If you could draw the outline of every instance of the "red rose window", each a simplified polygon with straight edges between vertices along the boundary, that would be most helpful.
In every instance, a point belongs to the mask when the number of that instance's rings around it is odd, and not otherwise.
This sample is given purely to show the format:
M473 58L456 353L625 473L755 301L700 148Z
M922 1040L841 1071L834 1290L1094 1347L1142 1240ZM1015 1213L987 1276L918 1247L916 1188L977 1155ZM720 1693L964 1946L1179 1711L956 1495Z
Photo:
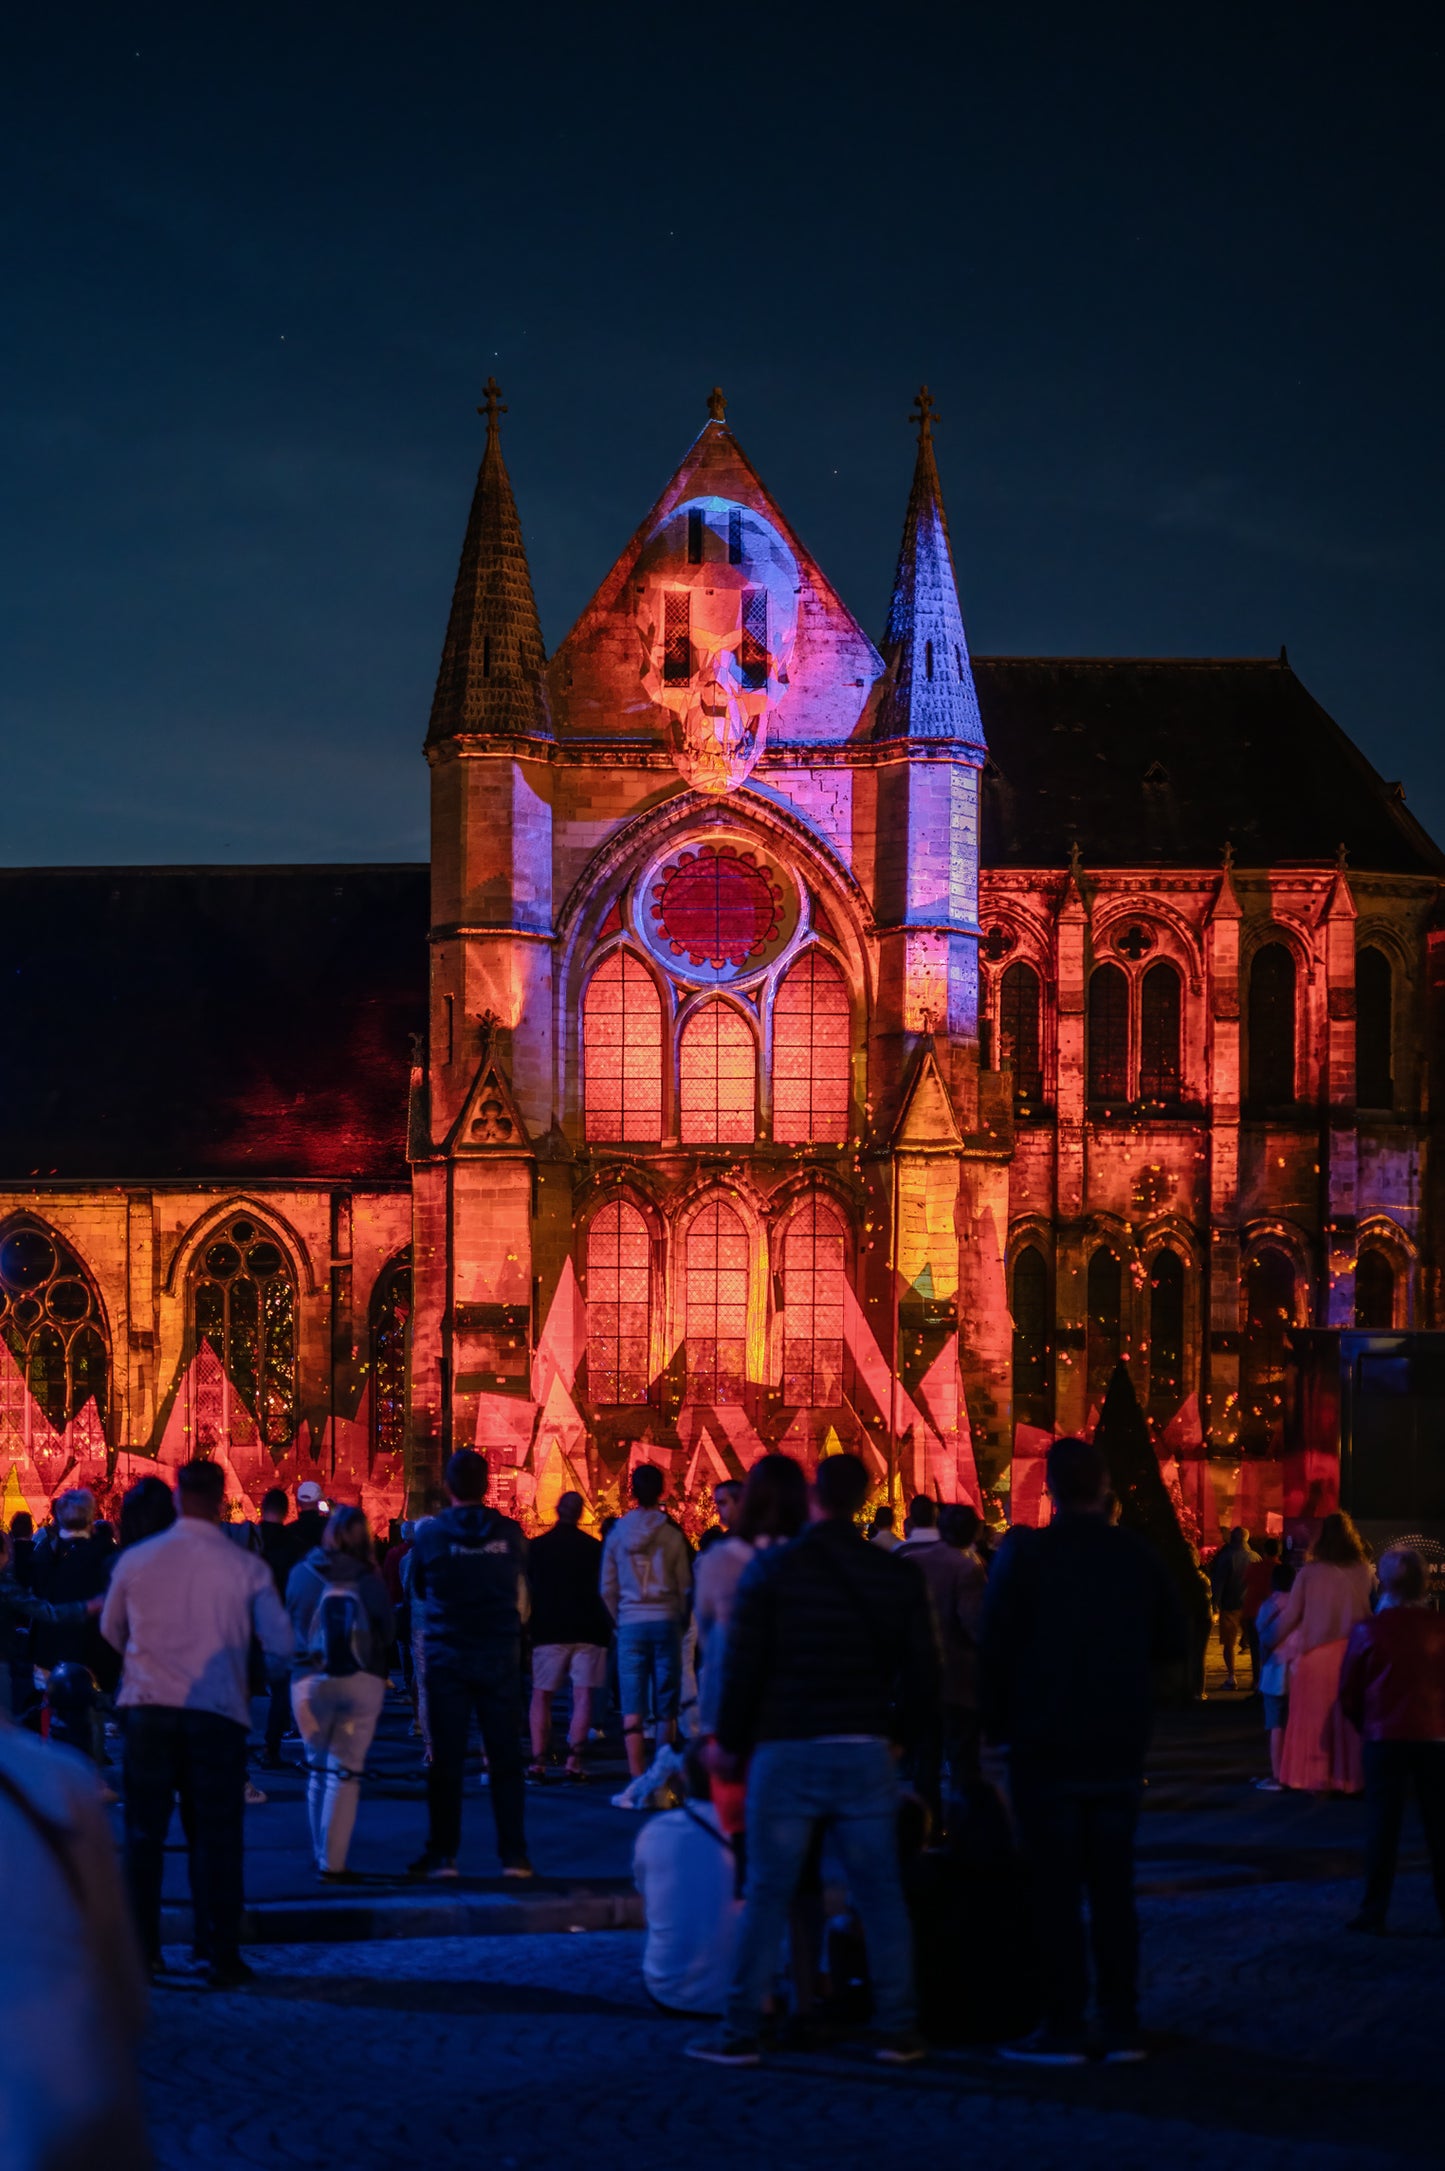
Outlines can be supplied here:
M738 968L763 952L779 933L784 902L783 892L753 853L727 845L703 844L696 852L685 851L664 866L650 893L650 914L674 956L687 956L693 967Z

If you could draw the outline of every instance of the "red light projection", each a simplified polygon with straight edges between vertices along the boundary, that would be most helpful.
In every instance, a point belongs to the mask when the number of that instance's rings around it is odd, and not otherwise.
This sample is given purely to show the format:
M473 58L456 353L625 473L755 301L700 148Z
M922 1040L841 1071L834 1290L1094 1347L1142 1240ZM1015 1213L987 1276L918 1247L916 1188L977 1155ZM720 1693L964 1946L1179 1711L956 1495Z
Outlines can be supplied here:
M619 949L602 962L588 984L583 1009L585 1128L589 1142L660 1141L662 1122L662 1022L660 1000L651 975L636 957Z
M651 890L650 911L674 957L687 956L692 966L739 967L762 953L779 932L785 895L753 853L725 845L703 844L696 853L685 851L665 866Z
M827 1201L813 1200L804 1205L787 1225L783 1248L784 1338L783 1363L783 1400L795 1407L825 1408L838 1406L843 1401L844 1314L847 1235L840 1213Z
M650 1321L650 1242L646 1223L636 1207L619 1199L602 1207L589 1226L587 1241L588 1380L592 1403L610 1406L646 1403L648 1398Z
M716 1000L704 1003L685 1024L680 1047L680 1117L682 1142L696 1144L751 1143L755 1136L756 1055L754 1038L745 1020L731 1004Z
M687 1399L693 1403L734 1404L743 1401L745 1389L748 1292L750 1245L745 1223L735 1209L721 1200L702 1206L688 1227L685 1250Z
M814 948L789 970L777 989L773 1011L773 1124L775 1140L786 1143L845 1142L847 1134L850 1073L850 1027L848 993L841 972L824 954Z

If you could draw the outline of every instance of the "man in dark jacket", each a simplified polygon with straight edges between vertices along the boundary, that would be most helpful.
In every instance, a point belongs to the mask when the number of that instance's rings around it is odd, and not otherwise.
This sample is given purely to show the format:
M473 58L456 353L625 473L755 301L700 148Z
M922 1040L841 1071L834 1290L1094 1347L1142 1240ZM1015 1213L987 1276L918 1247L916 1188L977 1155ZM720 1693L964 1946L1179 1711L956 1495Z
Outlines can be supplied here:
M284 1487L274 1487L264 1492L256 1535L257 1549L271 1571L278 1594L285 1602L289 1575L302 1556L293 1526L288 1524L289 1499ZM270 1698L260 1765L267 1770L282 1770L281 1743L292 1722L289 1679L278 1671L270 1683Z
M1412 1548L1397 1548L1385 1554L1378 1567L1382 1596L1377 1614L1353 1628L1342 1668L1339 1696L1343 1713L1362 1733L1367 1825L1365 1894L1350 1930L1383 1934L1394 1879L1406 1794L1413 1780L1430 1863L1436 1904L1445 1926L1445 1617L1430 1608L1423 1560Z
M567 1777L584 1779L584 1757L591 1720L593 1691L605 1686L612 1622L600 1595L602 1544L579 1528L585 1502L581 1494L569 1491L558 1497L556 1525L531 1543L528 1556L533 1685L530 1718L534 1779L543 1779L550 1740L553 1696L570 1680L572 1709L568 1738Z
M937 1633L918 1569L868 1544L855 1524L869 1489L866 1469L857 1457L837 1454L820 1462L813 1490L813 1522L797 1540L762 1551L743 1573L728 1631L717 1730L718 1756L729 1773L748 1765L746 1902L724 2027L688 2046L688 2055L723 2065L756 2065L762 2008L804 1859L816 1829L827 1825L838 1848L866 1940L882 2061L911 2064L924 2053L916 2034L911 1939L901 1882L896 1826L899 1792L892 1744L908 1747L939 1707L940 1667Z
M521 1632L528 1605L525 1538L519 1525L485 1504L490 1471L484 1455L466 1448L451 1455L444 1474L450 1506L419 1528L409 1560L409 1588L421 1622L420 1659L423 1670L433 1759L428 1772L429 1837L425 1851L411 1866L411 1875L450 1879L457 1874L467 1732L472 1711L477 1713L489 1769L491 1801L504 1877L531 1878L525 1838L525 1769L522 1749Z
M1152 1670L1185 1655L1183 1620L1164 1566L1143 1538L1109 1521L1109 1474L1101 1451L1081 1439L1064 1438L1049 1448L1046 1479L1056 1514L1046 1530L1015 1529L1003 1544L990 1577L981 1630L980 1691L985 1740L1007 1748L1014 1812L1032 1875L1046 2019L1038 2034L1003 2054L1039 2064L1083 2064L1087 2055L1084 2029L1089 1987L1083 1916L1086 1892L1105 2058L1129 2063L1145 2055L1137 2027L1138 1938L1134 1894L1134 1843L1145 1754L1152 1725Z
M1259 1557L1249 1545L1249 1532L1241 1525L1230 1530L1228 1542L1219 1548L1209 1563L1208 1574L1212 1601L1218 1617L1218 1631L1225 1669L1225 1688L1232 1691L1237 1687L1236 1668L1237 1653L1243 1632L1243 1617L1248 1595L1250 1572L1259 1563ZM1252 1686L1257 1690L1259 1686L1257 1668Z
M82 1488L59 1494L54 1503L55 1526L36 1546L30 1566L30 1588L35 1596L58 1608L87 1607L90 1601L105 1595L117 1556L114 1540L95 1532L96 1499L88 1489ZM35 1665L47 1673L68 1660L89 1667L103 1691L114 1691L119 1671L115 1655L101 1637L94 1613L82 1612L78 1623L67 1610L62 1616L65 1626L37 1623L32 1630L31 1649Z

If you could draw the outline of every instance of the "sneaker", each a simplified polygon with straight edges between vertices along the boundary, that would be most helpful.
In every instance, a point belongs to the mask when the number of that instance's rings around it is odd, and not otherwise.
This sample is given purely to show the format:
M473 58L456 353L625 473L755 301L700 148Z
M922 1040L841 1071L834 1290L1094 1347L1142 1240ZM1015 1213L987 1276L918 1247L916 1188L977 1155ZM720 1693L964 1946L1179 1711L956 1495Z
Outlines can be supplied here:
M459 1875L455 1858L443 1856L428 1848L408 1866L408 1876L433 1880L456 1879Z
M1226 1675L1223 1684L1224 1689L1231 1692L1237 1690L1237 1682L1234 1676L1230 1675Z
M268 1795L248 1779L245 1786L244 1798L246 1806L259 1806L267 1803L269 1799Z
M1102 2061L1107 2064L1130 2064L1144 2062L1149 2056L1147 2046L1136 2028L1105 2030L1101 2048Z
M213 1962L204 1977L209 1988L228 1991L244 1987L255 1981L257 1973L239 1954L225 1961Z
M529 1861L523 1859L515 1862L503 1864L501 1873L504 1879L519 1880L531 1880L535 1878L536 1873Z
M1082 2067L1088 2063L1087 2049L1082 2035L1059 2033L1044 2027L1020 2041L998 2046L997 2055L1004 2061L1046 2067Z
M757 2037L736 2034L725 2027L705 2036L695 2038L686 2044L684 2054L693 2059L725 2067L748 2067L760 2065L761 2060L760 2046Z
M923 2038L914 2031L907 2031L885 2037L876 2047L873 2054L876 2061L883 2064L898 2066L913 2065L921 2062L927 2057L927 2046Z

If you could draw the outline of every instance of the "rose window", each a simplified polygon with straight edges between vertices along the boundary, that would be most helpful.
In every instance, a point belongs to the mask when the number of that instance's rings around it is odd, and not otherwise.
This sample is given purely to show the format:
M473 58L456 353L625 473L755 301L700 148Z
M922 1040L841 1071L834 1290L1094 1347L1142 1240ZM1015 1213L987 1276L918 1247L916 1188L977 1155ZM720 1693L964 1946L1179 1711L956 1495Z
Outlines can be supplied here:
M661 942L674 957L687 959L693 967L739 968L762 956L780 933L785 905L784 892L754 853L725 844L703 844L696 852L684 850L662 867L649 892L648 910Z

